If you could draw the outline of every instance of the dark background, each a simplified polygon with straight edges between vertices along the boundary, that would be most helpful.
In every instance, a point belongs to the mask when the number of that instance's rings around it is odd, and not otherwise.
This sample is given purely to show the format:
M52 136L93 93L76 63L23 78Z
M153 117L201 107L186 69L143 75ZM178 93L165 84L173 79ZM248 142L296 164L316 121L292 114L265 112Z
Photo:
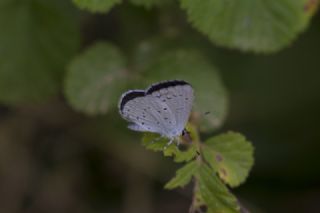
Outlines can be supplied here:
M184 14L174 13L178 18L173 22L172 16L153 10L147 11L138 7L120 5L106 15L93 15L86 13L81 14L82 50L98 39L111 41L129 51L136 42L154 36L164 29L177 27L195 38L195 42L207 44L208 56L220 70L221 75L230 96L230 110L223 128L209 134L213 135L226 130L241 131L255 146L255 164L249 177L243 185L233 191L247 208L253 212L320 212L320 112L320 19L319 15L314 17L310 26L292 45L277 53L269 55L258 55L217 47L186 24ZM191 201L192 190L190 186L180 190L168 191L163 189L163 185L174 175L175 169L179 167L159 154L147 151L138 143L141 134L125 129L125 123L115 110L104 116L88 116L75 112L66 102L62 94L43 103L12 106L0 105L0 212L122 212L126 213L157 212L187 212Z

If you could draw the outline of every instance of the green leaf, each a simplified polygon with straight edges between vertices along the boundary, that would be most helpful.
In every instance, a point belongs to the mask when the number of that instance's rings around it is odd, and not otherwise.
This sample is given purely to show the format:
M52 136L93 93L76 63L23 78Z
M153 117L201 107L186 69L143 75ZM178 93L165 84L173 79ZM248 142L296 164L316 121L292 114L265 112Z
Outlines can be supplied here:
M65 84L65 92L67 99L74 109L89 114L105 114L109 109L117 106L118 100L122 93L125 89L127 76L126 71L125 59L121 53L116 47L108 43L101 42L97 43L73 60L69 67Z
M244 182L250 170L253 165L253 148L250 142L247 141L244 136L238 133L233 132L229 132L211 138L206 141L203 147L203 153L205 158L216 171L219 175L222 180L228 184L233 187L237 186L243 182Z
M160 136L160 135L152 133L147 132L145 133L144 134L142 140L142 145L146 147L149 151L150 150L158 152L156 151L163 151L165 148L166 147L167 149L172 147L176 145L172 144L168 146L167 145L169 141L169 139Z
M149 66L143 74L144 82L149 83L149 84L163 80L176 79L182 79L188 81L193 87L195 91L195 100L193 109L194 113L194 117L199 123L199 127L201 131L208 131L220 127L224 121L227 111L227 106L228 104L226 91L216 68L201 54L197 51L190 49L180 49L166 52L163 54L158 56L156 60Z
M73 1L78 7L82 9L86 9L92 12L97 12L101 13L103 12L107 12L115 5L121 3L121 0L73 0Z
M79 30L76 17L75 12L68 1L58 0L31 0L25 1L5 0L1 0L0 7L0 26L1 30L0 37L0 101L7 104L17 104L43 101L58 93L61 85L61 81L64 70L66 64L74 54L79 44Z
M198 193L201 195L195 196L199 198L197 199L202 199L208 208L208 212L212 212L235 213L240 212L240 207L237 200L234 195L231 194L223 183L219 179L215 174L215 172L205 164L202 164L199 168L196 176L198 183L198 190L194 193Z
M173 0L130 0L131 3L138 5L143 6L147 8L150 8L154 6L158 6L169 3L169 2Z
M197 162L195 161L191 161L178 170L177 169L176 176L169 181L165 186L166 189L173 189L179 187L183 187L188 184L191 180L193 175L197 172L198 166Z
M292 42L296 37L307 25L311 16L312 11L306 10L306 4L311 0L244 0L240 1L236 0L203 0L200 2L192 0L180 0L182 8L186 10L190 21L198 30L207 35L214 43L233 48L238 48L244 51L265 52L271 52L279 50Z
M187 162L193 159L198 155L196 146L193 144L187 144L187 149L183 151L179 149L179 147L176 143L178 142L173 142L172 144L168 145L169 141L169 139L159 136L161 135L146 132L143 137L142 140L142 145L144 145L148 150L157 151L163 151L164 156L169 157L173 157L174 161L177 162Z
M179 36L166 37L162 36L157 36L146 39L137 44L132 54L133 62L137 70L145 70L151 65L156 62L159 57L168 52L178 50L182 48L188 49L193 48L198 48L199 44L198 43L194 45L195 38L190 35L190 36L182 38Z
M181 146L171 146L171 148L165 149L164 152L164 156L171 157L173 157L175 162L179 163L180 162L187 162L193 159L197 156L197 149L195 145L193 143L191 146L190 144L186 151L182 151L178 148Z

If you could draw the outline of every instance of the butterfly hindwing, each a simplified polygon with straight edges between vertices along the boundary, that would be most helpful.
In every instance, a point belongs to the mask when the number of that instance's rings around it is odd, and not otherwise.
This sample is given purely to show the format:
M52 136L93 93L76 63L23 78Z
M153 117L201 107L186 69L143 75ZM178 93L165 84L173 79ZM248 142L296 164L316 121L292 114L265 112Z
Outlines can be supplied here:
M147 91L148 92L152 91L151 95L159 98L166 103L175 118L176 124L172 130L172 135L175 132L180 133L182 132L188 120L191 111L194 98L193 90L192 86L188 83L184 81L170 81L168 82L164 82L152 85Z
M134 124L129 124L129 128L138 131L146 131L158 133L162 135L167 135L169 130L172 129L175 124L175 121L170 119L174 118L173 114L168 110L168 106L164 103L163 103L158 99L152 96L146 95L147 96L133 98L132 100L127 101L120 112L123 118Z

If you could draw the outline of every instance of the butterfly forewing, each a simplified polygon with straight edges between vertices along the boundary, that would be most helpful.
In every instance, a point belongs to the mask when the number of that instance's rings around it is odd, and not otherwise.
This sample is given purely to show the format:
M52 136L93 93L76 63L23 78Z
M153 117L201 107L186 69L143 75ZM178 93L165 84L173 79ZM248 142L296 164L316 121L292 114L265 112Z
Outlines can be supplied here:
M124 118L130 122L129 128L138 131L144 131L155 132L167 137L172 138L180 135L184 128L188 120L191 110L194 97L192 87L186 81L167 81L151 85L146 91L142 90L135 90L129 91L123 95L119 103L120 113Z
M188 121L192 108L193 101L194 99L193 88L189 85L184 85L180 86L177 86L177 88L175 90L177 98L176 97L177 100L172 104L176 103L177 107L175 108L176 110L176 115L178 116L177 121L177 125L180 131L182 132L185 127L185 126Z

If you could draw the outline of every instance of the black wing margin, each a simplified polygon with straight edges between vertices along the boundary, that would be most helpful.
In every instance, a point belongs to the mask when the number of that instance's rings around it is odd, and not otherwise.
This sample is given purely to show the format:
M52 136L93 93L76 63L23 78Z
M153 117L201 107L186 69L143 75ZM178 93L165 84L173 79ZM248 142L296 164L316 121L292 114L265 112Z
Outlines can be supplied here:
M146 94L148 95L151 94L156 91L160 90L164 88L173 87L179 85L188 85L192 86L189 83L183 80L172 80L168 81L165 81L153 84L146 90Z
M126 103L138 97L142 97L145 96L145 91L143 90L130 90L125 93L124 93L120 99L119 104L119 109L122 114L122 112L124 107Z
M130 90L123 94L119 102L119 109L121 113L126 103L138 97L143 97L146 95L152 94L154 92L160 90L164 88L173 87L179 85L188 85L192 86L189 83L183 80L168 80L170 81L165 81L153 84L145 90Z

